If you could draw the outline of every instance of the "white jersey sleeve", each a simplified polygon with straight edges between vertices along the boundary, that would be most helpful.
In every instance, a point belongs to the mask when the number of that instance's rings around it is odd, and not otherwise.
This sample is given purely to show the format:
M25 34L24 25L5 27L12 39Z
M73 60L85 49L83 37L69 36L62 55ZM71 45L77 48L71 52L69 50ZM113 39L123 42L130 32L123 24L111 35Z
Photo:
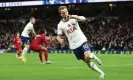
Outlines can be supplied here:
M25 27L21 35L21 36L25 37L29 37L29 33L33 31L34 30L33 25L30 21Z
M72 15L79 18L77 19L74 20L81 21L85 21L87 19L83 16L82 16Z
M61 26L62 25L58 24L57 29L57 34L63 34L63 32L61 28Z
M80 20L77 21L85 21L87 19L83 16L79 16Z

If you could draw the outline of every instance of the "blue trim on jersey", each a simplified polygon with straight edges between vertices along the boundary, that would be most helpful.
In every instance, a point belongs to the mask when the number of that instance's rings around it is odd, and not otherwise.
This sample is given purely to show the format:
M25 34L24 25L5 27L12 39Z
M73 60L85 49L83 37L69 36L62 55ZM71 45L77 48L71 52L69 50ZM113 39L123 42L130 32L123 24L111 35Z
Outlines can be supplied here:
M24 44L29 44L30 42L29 41L29 37L27 37L21 36L22 42Z
M81 46L73 50L74 53L77 59L80 60L80 59L84 60L84 52L89 51L90 51L90 47L88 43L86 42L84 42Z

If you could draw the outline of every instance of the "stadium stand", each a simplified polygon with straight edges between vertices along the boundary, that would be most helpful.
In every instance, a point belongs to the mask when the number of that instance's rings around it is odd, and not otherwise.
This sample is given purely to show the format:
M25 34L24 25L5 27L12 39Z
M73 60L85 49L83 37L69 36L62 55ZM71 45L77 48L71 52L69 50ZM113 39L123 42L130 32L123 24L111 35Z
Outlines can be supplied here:
M70 13L72 14L83 15L87 17L89 19L85 22L80 22L81 28L87 37L89 41L88 43L94 48L92 49L101 50L104 48L106 49L110 49L121 50L126 49L130 50L133 49L133 42L132 38L133 34L133 18L132 13L133 15L133 9L130 8L133 6L133 4L127 4L129 5L124 4L122 4L126 6L123 8L121 4L116 4L116 5L113 9L108 6L106 5L108 4L101 5L103 4L98 4L96 5L101 7L92 7L92 3L91 5L82 5L82 3L79 7L79 5L66 5L69 6ZM35 29L36 31L41 28L45 28L46 29L48 33L52 33L54 37L55 35L56 37L57 29L57 25L60 19L58 12L58 5L56 6L46 6L45 8L41 6L31 7L24 8L20 7L16 8L10 8L10 10L6 9L5 8L1 9L0 18L0 49L4 49L10 47L8 46L12 45L12 41L14 37L14 35L17 31L21 32L28 21L29 15L35 16L37 20L37 22L35 25ZM66 38L64 37L66 41L63 45L57 44L53 46L52 44L51 48L53 47L57 49L63 48L68 49L68 45L69 46ZM121 13L121 9L125 10L123 11L125 12ZM86 7L86 9L83 8Z

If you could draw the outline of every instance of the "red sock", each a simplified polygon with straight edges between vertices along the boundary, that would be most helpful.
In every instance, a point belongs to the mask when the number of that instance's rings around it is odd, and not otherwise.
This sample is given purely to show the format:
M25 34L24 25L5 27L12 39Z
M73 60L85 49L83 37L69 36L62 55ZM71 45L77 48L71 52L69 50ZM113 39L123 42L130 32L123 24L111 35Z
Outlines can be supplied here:
M48 60L48 51L44 51L44 55L46 63Z
M17 54L20 58L22 51L18 51L18 54Z
M43 63L42 57L42 53L40 52L39 54L40 62Z

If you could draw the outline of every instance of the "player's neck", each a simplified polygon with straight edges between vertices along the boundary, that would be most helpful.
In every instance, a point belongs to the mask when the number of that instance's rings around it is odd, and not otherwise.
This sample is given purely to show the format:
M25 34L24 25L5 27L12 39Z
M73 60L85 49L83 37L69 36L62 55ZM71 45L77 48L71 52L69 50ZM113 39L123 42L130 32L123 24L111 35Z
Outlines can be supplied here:
M29 23L33 24L31 21Z
M69 19L62 18L62 21L65 22L69 21Z

